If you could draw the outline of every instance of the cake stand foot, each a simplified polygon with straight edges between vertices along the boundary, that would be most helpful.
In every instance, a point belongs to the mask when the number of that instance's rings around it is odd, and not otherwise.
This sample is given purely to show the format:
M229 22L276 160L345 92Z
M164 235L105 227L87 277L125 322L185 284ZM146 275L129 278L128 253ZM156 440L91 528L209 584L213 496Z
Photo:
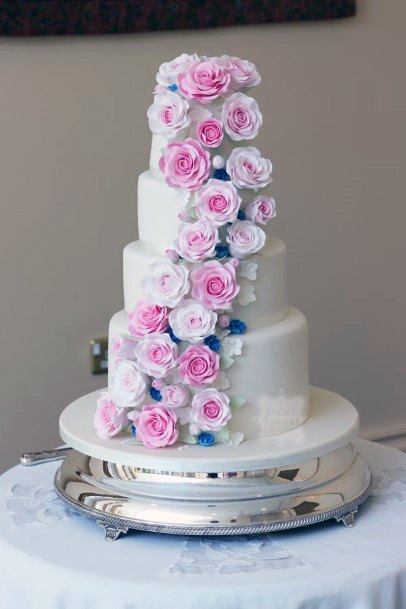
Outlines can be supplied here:
M345 514L340 517L336 518L337 522L341 522L343 523L345 527L350 528L355 527L356 523L355 517L358 510L358 507L350 512Z
M117 525L115 525L98 520L97 524L103 528L105 533L105 541L114 541L118 539L122 534L126 534L128 531L128 527Z

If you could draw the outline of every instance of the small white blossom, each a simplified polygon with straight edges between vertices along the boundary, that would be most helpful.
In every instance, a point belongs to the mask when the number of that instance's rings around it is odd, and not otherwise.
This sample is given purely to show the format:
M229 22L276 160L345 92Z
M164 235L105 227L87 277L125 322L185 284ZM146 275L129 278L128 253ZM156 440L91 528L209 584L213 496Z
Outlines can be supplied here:
M241 432L237 432L229 431L229 435L227 440L224 440L224 443L229 446L238 446L242 441L245 435Z
M246 278L252 281L255 281L257 277L258 264L249 260L244 260L240 262L237 273L241 277Z
M221 348L220 352L222 356L232 357L236 355L241 355L243 342L240 338L234 335L227 335L223 340L221 344Z
M250 285L246 285L248 286L242 286L238 295L238 303L242 306L246 306L252 302L253 302L257 299L256 298L254 290L254 286Z

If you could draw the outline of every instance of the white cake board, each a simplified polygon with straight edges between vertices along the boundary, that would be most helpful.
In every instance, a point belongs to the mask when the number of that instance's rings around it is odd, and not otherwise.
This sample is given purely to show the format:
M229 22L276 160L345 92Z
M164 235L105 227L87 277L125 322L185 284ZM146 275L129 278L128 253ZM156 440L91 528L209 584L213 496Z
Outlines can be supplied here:
M122 433L109 440L99 439L93 425L97 397L99 392L94 392L78 399L65 409L60 418L60 435L66 443L80 453L108 462L141 468L187 472L212 472L252 470L288 465L321 456L345 445L355 438L358 432L359 418L356 409L346 400L339 395L323 389L312 387L310 391L311 409L311 416L305 424L291 431L267 438L243 441L239 446L231 447L220 443L209 447L183 444L152 450L136 444L128 433Z

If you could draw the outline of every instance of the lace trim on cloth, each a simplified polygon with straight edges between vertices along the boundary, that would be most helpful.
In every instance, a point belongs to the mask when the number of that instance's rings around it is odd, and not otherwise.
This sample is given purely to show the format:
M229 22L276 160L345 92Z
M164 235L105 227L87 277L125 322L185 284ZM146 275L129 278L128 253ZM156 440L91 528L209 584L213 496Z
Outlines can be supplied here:
M260 3L255 0L247 0L243 2L232 0L175 0L170 3L166 3L159 0L114 0L72 0L0 0L0 35L13 36L70 35L123 33L146 31L212 28L236 25L291 21L327 20L354 16L356 11L355 0L319 0L315 3L304 0L265 0Z

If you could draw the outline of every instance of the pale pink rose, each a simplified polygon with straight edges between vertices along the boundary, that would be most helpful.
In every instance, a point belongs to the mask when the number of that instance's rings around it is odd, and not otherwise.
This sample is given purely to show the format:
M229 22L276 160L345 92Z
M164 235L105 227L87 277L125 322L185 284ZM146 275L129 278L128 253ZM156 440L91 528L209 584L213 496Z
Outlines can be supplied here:
M112 376L109 379L109 388L113 396L115 401L120 407L129 408L135 408L143 402L148 386L148 380L146 375L139 368L135 362L130 360L120 360L113 372Z
M182 408L188 406L190 399L190 395L189 391L186 386L179 384L174 385L168 385L164 387L161 391L162 399L162 405L168 408Z
M169 248L165 250L165 253L168 258L172 263L176 264L179 260L179 256L177 252L173 249Z
M197 387L214 382L218 375L220 369L219 360L219 355L206 346L190 346L179 356L179 366L178 371L184 383Z
M262 157L260 151L254 147L241 147L234 148L227 162L226 168L231 180L236 187L257 190L266 186L271 182L272 164L270 160Z
M193 299L186 299L170 312L169 323L176 337L182 340L185 340L193 344L200 342L206 337L214 333L217 319L217 314L212 311L205 308L203 304Z
M109 344L109 355L117 359L130 359L133 355L133 351L135 344L135 342L124 335L119 333L110 338Z
M154 379L151 384L154 389L160 390L165 386L165 382L161 379Z
M161 85L167 87L174 84L177 84L177 77L179 73L185 71L190 65L199 61L199 57L195 54L191 55L184 53L169 62L164 62L160 67L156 77L157 82Z
M196 193L196 213L199 219L209 222L214 226L218 227L228 222L232 222L236 219L241 202L238 192L234 185L230 181L224 182L219 180L211 179Z
M212 148L218 147L221 143L223 139L224 135L223 125L221 121L215 118L209 118L198 124L196 130L196 135L201 144L204 146Z
M203 104L208 104L227 92L230 84L230 76L228 72L222 68L216 60L210 59L197 63L193 63L184 71L178 75L178 81L179 91L188 99L196 100Z
M164 406L151 404L143 407L142 411L134 418L134 425L136 429L136 439L142 442L142 444L148 448L156 448L163 447L174 444L178 438L179 432L177 426L177 417L175 412L167 409Z
M234 266L229 262L222 264L220 261L206 261L200 268L196 269L191 273L192 289L192 297L199 301L209 309L225 309L227 310L232 308L233 300L239 292L240 288L236 281L236 275Z
M223 314L218 317L218 325L222 328L224 329L229 327L230 323L230 318L228 315L224 314Z
M97 401L97 406L94 421L94 425L98 436L104 439L111 438L122 430L128 425L128 421L126 411L115 403L109 393L105 392L101 392Z
M168 185L174 188L183 188L189 190L198 190L208 177L210 170L210 153L204 149L198 141L191 138L187 138L183 141L176 141L169 144L159 162L159 167L165 178Z
M133 311L128 313L128 328L130 333L137 338L141 338L148 334L156 332L164 332L168 326L168 318L169 312L168 308L153 304L146 300L140 300L136 305Z
M147 114L150 128L153 133L166 137L168 139L173 139L185 133L191 123L191 119L189 113L189 105L187 101L178 94L166 89L165 92L155 94L154 101L152 105L148 108Z
M254 86L259 84L261 82L261 78L254 64L246 60L241 59L237 57L231 57L227 55L223 55L218 60L230 75L231 79L230 89L236 90Z
M244 211L246 218L260 224L266 224L268 220L273 219L276 215L276 208L274 199L270 197L264 196L259 196L252 201L245 207Z
M231 410L229 404L229 399L227 395L212 388L207 388L196 394L192 401L192 414L194 422L200 431L218 431L223 428L231 417Z
M163 378L167 373L171 369L176 365L178 350L177 346L171 339L168 334L156 334L148 334L145 339L138 343L134 350L135 355L139 369L150 376L157 378Z
M231 255L239 259L242 259L259 251L265 245L266 235L262 229L249 220L245 220L241 221L237 220L227 229L228 235L225 240L228 242Z
M174 264L168 260L159 260L151 265L149 274L141 282L142 287L149 299L160 306L174 308L188 292L190 287L189 280L189 271L185 265L178 264Z
M178 234L174 246L179 255L191 262L201 261L207 258L214 256L216 244L219 242L218 230L208 222L200 220L193 223L181 223L178 227Z
M230 138L237 141L247 139L252 139L256 137L262 124L262 115L255 99L246 95L243 93L237 92L227 98L224 103L221 116L224 124L225 129Z

